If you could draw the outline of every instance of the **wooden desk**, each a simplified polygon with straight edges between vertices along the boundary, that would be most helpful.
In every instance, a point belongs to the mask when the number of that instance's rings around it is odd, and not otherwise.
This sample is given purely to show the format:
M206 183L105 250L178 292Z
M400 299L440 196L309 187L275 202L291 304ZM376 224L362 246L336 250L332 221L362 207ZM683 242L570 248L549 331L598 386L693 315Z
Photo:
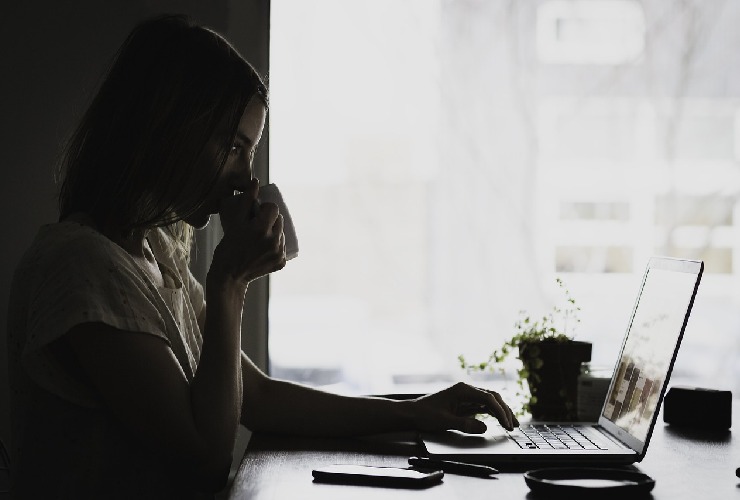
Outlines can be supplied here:
M480 498L529 499L542 498L531 493L520 472L503 472L494 479L482 479L445 474L443 484L420 491L354 486L319 484L312 482L311 469L321 466L339 463L405 467L409 456L421 454L421 446L413 442L413 435L396 436L394 440L373 438L343 440L292 438L256 434L252 437L232 486L230 499L370 499L476 499ZM732 431L713 433L684 430L665 425L660 416L645 459L636 468L657 480L651 497L657 500L704 499L740 499L740 479L735 476L735 469L740 466L740 438L732 436ZM740 432L740 401L736 400L733 422L735 433Z

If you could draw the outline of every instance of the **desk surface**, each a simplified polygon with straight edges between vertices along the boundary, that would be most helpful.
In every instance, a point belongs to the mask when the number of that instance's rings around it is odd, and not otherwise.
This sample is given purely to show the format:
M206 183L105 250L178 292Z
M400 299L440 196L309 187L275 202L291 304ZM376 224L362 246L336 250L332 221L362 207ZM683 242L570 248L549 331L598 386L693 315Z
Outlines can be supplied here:
M232 486L230 499L369 499L421 498L428 499L483 498L527 499L542 498L532 495L520 472L502 472L493 479L483 479L445 474L443 484L421 491L312 483L311 472L315 467L339 463L407 467L407 457L421 454L421 446L413 442L412 435L390 438L340 439L321 439L293 438L256 434L252 437ZM651 497L656 500L705 499L740 499L740 479L735 476L735 469L740 466L740 439L734 438L731 431L715 433L686 430L663 424L661 416L657 424L645 459L635 467L657 481ZM739 403L736 399L733 426L736 433L740 432Z

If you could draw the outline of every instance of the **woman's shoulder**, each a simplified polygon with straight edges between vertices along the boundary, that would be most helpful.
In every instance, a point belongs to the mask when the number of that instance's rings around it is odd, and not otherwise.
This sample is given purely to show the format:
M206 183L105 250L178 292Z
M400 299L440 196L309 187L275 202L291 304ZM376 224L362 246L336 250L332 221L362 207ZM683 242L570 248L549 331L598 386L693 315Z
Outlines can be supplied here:
M37 237L45 247L51 250L80 252L84 255L92 255L96 253L116 254L120 251L124 251L118 245L89 225L73 221L63 221L44 226L40 229Z
M42 226L21 260L18 267L34 274L47 273L54 268L54 274L65 270L72 274L82 266L88 269L102 266L120 265L126 262L123 255L125 251L113 242L90 226L72 221L63 221Z

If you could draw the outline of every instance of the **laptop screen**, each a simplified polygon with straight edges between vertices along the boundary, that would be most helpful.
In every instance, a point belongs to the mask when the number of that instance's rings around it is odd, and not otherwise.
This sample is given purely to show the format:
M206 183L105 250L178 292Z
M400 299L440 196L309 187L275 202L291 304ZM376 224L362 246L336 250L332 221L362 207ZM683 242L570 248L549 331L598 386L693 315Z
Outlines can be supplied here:
M645 442L665 384L670 372L676 351L697 285L697 272L661 268L650 265L645 275L642 289L639 295L607 398L601 415L641 442Z

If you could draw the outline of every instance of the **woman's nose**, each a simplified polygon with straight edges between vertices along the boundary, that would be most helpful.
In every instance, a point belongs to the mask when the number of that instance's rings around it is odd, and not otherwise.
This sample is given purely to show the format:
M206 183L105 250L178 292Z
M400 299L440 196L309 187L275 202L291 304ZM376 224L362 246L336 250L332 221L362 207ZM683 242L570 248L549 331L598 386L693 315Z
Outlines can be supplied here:
M245 163L246 165L245 172L249 179L250 180L254 177L253 166L253 161L251 155L247 153L246 156Z

